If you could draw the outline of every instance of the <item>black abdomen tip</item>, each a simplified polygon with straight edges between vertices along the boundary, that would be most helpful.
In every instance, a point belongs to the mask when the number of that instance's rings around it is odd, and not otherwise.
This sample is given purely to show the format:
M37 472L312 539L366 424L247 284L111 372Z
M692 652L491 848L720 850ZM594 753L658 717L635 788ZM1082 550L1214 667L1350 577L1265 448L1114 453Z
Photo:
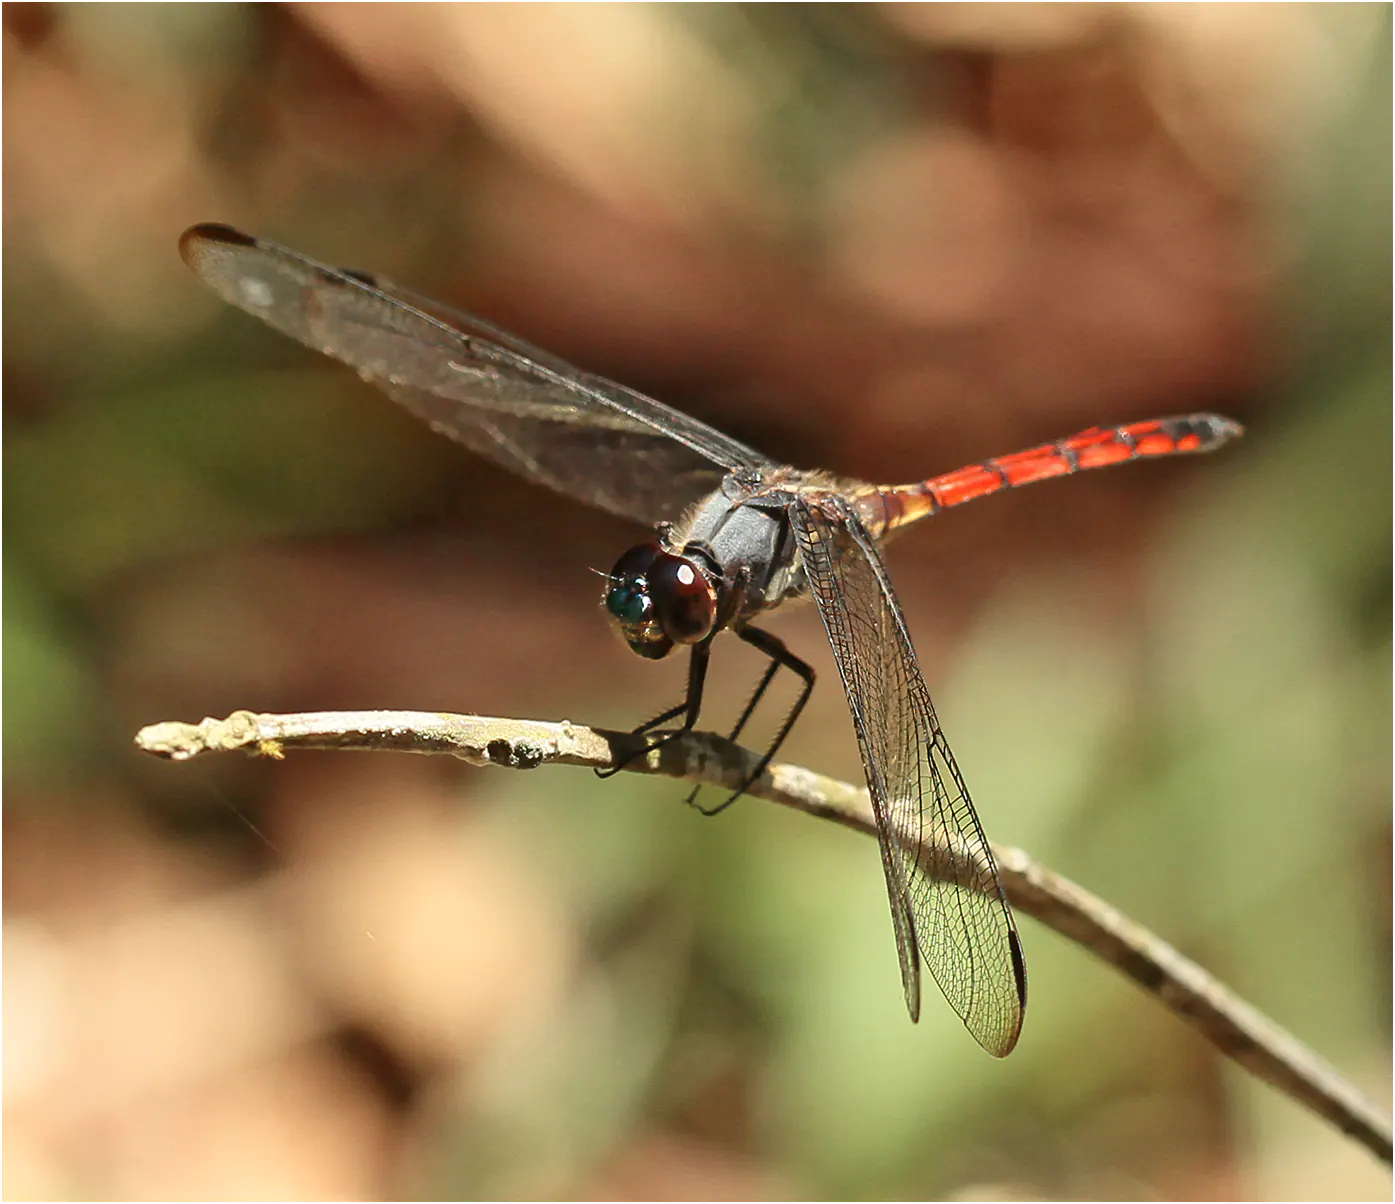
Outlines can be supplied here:
M1199 450L1210 450L1244 434L1244 429L1241 424L1225 416L1203 413L1163 420L1162 425L1165 432L1174 439L1182 439L1188 436L1195 436L1201 443Z

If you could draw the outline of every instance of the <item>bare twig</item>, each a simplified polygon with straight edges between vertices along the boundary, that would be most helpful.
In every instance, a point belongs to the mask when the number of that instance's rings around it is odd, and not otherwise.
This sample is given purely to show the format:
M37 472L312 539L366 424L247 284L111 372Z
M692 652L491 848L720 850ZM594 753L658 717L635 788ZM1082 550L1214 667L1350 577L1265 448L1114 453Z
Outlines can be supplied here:
M755 754L708 733L691 733L647 754L635 736L574 725L429 712L375 711L275 715L238 711L224 719L206 719L196 725L169 721L146 727L135 737L138 748L179 761L205 752L238 750L280 758L286 749L389 750L453 755L476 765L492 764L521 769L552 763L657 773L734 791L758 762ZM1089 892L1038 865L1020 849L995 845L993 849L1010 903L1111 964L1151 992L1235 1062L1351 1136L1388 1163L1392 1154L1391 1125L1372 1103L1313 1052L1167 944ZM866 791L795 766L772 763L747 793L873 835L876 831Z

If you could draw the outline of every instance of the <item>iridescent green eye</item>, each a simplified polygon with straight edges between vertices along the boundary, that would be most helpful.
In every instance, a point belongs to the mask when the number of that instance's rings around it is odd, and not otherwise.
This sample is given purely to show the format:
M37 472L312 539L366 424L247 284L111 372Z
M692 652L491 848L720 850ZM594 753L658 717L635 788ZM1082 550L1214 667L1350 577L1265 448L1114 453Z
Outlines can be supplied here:
M605 606L608 612L619 622L628 625L635 625L643 621L652 604L646 592L635 587L634 583L614 584L606 593Z
M649 596L648 574L662 553L656 542L630 548L617 562L609 574L609 585L604 598L605 609L620 624L631 627L647 622L652 618L652 602Z
M661 659L672 650L674 643L660 621L651 592L652 573L657 564L673 559L655 542L631 548L619 559L608 576L608 584L603 599L603 607L616 624L627 643L634 652L648 659Z

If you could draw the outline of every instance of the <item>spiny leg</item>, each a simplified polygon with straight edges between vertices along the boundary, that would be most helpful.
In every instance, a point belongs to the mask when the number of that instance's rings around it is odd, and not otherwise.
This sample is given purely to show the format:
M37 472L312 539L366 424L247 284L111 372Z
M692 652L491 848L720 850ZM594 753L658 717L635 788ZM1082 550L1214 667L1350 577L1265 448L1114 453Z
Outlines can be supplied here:
M771 658L745 707L727 737L730 742L735 743L779 670L781 661ZM698 806L695 801L703 788L700 784L694 787L684 800L686 804L706 815L713 815L728 806L742 793L749 788L751 777L737 793L729 798L718 807L711 810Z
M704 815L711 816L722 812L744 794L766 769L788 736L809 698L815 683L815 674L811 666L793 654L779 638L761 629L743 627L736 630L739 637L768 656L770 662L750 701L736 723L729 738L735 742L781 666L787 668L802 680L804 684L799 696L759 762L736 791L713 809L697 807L694 801L701 787L694 788L686 800Z
M734 743L738 741L745 726L769 687L780 667L780 661L772 658L769 661L762 677L753 691L742 713L728 735L728 740Z
M687 691L683 702L670 708L633 729L632 735L639 736L650 732L683 713L684 718L680 726L631 753L615 766L594 771L599 778L607 778L619 772L641 756L646 756L680 735L693 730L700 713L711 644L710 639L692 647L690 658Z

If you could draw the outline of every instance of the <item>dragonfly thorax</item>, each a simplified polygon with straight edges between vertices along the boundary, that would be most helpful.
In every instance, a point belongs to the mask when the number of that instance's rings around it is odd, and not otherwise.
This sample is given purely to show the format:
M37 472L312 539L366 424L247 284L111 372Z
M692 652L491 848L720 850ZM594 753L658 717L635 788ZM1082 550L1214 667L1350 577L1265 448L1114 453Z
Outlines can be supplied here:
M655 541L634 547L622 555L608 576L603 606L634 652L649 659L662 659L677 645L695 645L711 635L716 625L719 595L716 576L701 555L671 552Z

